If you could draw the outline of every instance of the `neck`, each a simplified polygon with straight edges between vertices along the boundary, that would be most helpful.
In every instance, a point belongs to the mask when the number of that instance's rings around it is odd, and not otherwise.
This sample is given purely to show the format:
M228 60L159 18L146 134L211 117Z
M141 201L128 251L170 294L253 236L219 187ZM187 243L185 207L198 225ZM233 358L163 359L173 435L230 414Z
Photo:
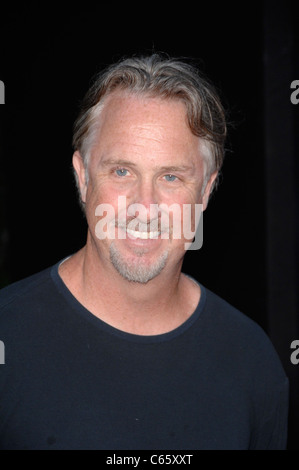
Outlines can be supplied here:
M143 335L152 335L165 333L177 327L186 320L195 309L199 299L199 289L197 285L181 274L181 264L171 271L167 267L155 278L144 284L128 281L121 276L110 263L105 264L98 258L91 245L87 243L85 247L68 259L60 266L59 273L66 285L75 297L82 304L92 313L115 328L131 333Z

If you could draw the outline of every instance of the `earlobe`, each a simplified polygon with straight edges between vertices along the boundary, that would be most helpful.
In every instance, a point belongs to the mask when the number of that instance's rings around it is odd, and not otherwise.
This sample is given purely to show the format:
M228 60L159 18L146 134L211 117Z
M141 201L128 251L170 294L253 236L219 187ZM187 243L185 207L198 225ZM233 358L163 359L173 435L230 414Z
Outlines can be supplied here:
M75 173L79 191L80 189L81 199L84 204L86 201L87 182L86 179L86 171L85 166L83 160L79 151L75 151L73 155L73 157L72 161L75 172Z

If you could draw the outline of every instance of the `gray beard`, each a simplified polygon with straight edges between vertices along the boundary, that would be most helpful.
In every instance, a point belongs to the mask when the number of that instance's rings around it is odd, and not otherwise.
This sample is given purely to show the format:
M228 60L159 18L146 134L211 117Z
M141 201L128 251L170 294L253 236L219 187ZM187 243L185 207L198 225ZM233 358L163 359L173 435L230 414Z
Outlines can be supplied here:
M135 252L138 258L135 258L134 262L129 264L127 260L123 258L116 247L113 241L110 246L110 259L114 267L122 277L129 281L134 282L145 284L146 283L160 274L164 267L165 267L168 256L168 252L166 249L154 263L149 266L148 265L144 265L143 261L142 256L145 252L141 249Z

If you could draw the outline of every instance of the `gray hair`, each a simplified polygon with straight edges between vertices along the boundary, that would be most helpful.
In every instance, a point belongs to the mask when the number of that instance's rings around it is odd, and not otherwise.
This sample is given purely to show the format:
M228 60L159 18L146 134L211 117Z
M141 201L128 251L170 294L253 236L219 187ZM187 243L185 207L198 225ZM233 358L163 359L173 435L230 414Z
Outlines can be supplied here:
M193 134L201 138L201 148L206 167L205 183L211 174L220 170L222 166L224 157L224 146L227 132L225 112L216 89L197 68L179 59L169 58L159 54L146 56L126 58L109 66L99 73L82 101L80 113L74 125L73 141L73 149L79 151L83 160L87 175L87 167L93 140L98 129L99 117L104 105L105 100L114 90L123 90L136 94L165 99L174 99L183 101L186 107L188 123ZM78 187L78 180L75 172L76 181Z

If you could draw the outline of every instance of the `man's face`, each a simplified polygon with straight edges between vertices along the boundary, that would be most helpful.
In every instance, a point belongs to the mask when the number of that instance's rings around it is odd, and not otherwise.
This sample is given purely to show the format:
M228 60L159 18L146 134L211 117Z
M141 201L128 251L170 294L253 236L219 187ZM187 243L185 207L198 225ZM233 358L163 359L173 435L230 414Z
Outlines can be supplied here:
M190 229L194 230L194 216L183 216L183 205L188 205L194 209L194 205L203 203L204 208L208 201L209 183L202 198L202 187L204 176L204 165L200 150L200 139L193 134L187 124L185 107L182 102L157 98L141 97L131 94L116 92L108 97L100 117L99 126L90 156L88 167L89 180L86 185L84 168L80 155L76 152L73 160L79 179L82 199L85 203L87 220L89 228L88 241L93 247L106 269L115 269L127 280L144 283L164 272L173 275L181 266L185 250L185 226L189 224Z

